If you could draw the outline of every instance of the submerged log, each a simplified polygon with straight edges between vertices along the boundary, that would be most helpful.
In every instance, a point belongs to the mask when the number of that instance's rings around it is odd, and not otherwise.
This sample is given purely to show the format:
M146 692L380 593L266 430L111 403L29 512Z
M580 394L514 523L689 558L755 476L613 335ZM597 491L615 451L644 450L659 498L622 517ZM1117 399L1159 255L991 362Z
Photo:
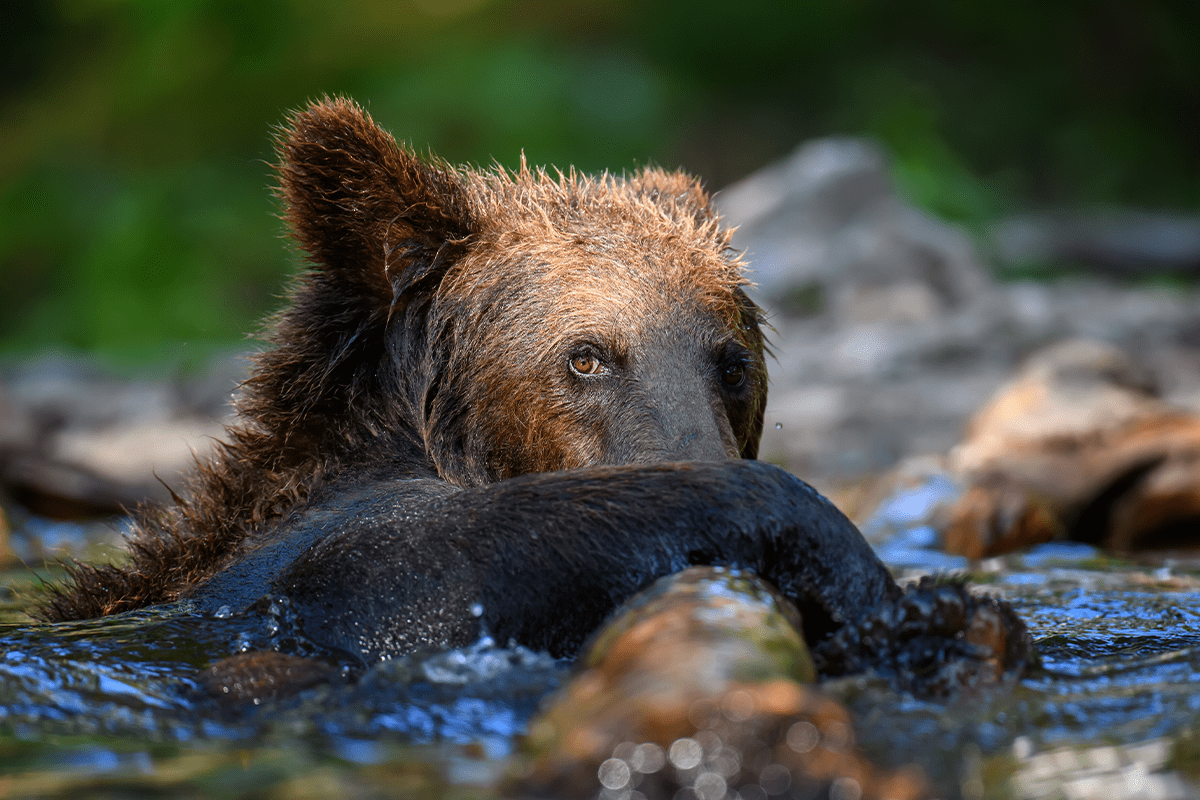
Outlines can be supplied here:
M577 676L547 704L531 727L522 766L507 788L521 796L562 797L622 796L654 798L693 796L698 798L790 796L920 797L929 792L924 777L916 767L888 774L871 765L856 749L848 710L813 686L816 674L804 641L796 611L754 576L713 568L693 568L659 581L600 631L581 659Z

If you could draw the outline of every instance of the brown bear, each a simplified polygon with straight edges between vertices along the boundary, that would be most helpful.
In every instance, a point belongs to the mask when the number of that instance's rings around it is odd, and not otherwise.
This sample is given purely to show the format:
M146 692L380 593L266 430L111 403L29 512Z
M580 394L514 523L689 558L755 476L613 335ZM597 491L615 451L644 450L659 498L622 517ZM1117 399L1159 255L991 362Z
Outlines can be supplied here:
M754 569L800 607L809 639L819 641L903 594L852 524L807 485L778 468L755 461L767 392L761 313L743 292L742 266L699 183L685 175L648 168L626 177L457 168L400 147L355 104L341 99L319 102L292 117L279 139L281 193L288 223L313 268L299 279L238 399L239 421L212 460L200 465L172 507L139 514L127 567L83 566L43 604L43 615L52 621L91 617L182 599L201 611L260 612L284 601L309 643L368 662L421 648L465 645L484 634L569 656L616 605L657 578L696 563Z

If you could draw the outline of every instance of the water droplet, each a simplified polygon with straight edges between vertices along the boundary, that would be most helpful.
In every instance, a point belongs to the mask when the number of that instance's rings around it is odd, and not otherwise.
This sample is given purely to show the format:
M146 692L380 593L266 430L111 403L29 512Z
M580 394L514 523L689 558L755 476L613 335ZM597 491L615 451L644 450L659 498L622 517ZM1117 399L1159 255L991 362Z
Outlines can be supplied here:
M647 774L657 772L665 766L666 759L661 747L654 743L645 743L637 746L633 754L631 764L636 771Z
M778 430L781 430L783 426L781 422L777 422L774 427Z
M810 721L798 721L789 728L786 738L788 745L795 751L799 753L808 753L817 745L819 734L816 728Z
M696 779L693 785L693 791L700 800L722 800L727 794L727 783L724 777L714 772L703 772Z
M787 767L780 764L774 763L766 766L760 771L758 783L768 795L781 795L789 788L791 781L791 775Z
M475 603L470 606L470 612L473 616L478 618L482 616L484 611L482 604L478 603Z
M1028 759L1034 751L1032 740L1027 736L1018 736L1014 738L1012 745L1012 752L1014 757L1020 760Z
M821 731L826 748L835 752L842 752L853 745L853 733L847 724L837 721L831 721Z
M728 746L722 746L705 759L709 770L730 779L737 775L741 767L741 754L733 748Z
M714 703L707 699L701 699L692 703L688 712L688 718L690 722L698 728L702 729L708 727L719 718L719 711Z
M671 745L669 752L669 759L676 768L685 770L695 767L702 761L702 749L698 742L690 738L680 738Z
M631 774L628 764L623 760L616 758L610 758L602 763L598 770L598 779L603 786L610 790L617 790L623 788L629 782Z
M736 723L741 723L750 719L756 712L756 701L750 693L744 690L736 690L727 694L721 701L721 709L726 718Z
M721 738L714 730L702 730L694 734L692 738L699 744L702 752L711 756L715 752L722 747L723 743Z
M859 800L862 796L862 790L861 786L855 779L848 777L841 777L834 781L829 790L829 796L831 800Z

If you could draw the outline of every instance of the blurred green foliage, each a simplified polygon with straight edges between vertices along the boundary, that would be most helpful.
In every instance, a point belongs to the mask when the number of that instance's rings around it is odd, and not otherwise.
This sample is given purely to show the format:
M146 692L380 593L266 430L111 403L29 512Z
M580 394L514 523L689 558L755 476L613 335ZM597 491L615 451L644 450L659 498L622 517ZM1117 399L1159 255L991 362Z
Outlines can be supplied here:
M1200 6L1193 3L1122 0L1043 2L808 0L799 3L701 0L565 0L556 4L526 0L363 0L351 3L203 0L3 0L0 8L0 275L9 303L0 318L0 349L11 352L51 346L141 353L158 342L187 342L195 348L235 340L274 304L298 258L282 243L271 192L271 131L289 110L323 94L352 94L399 137L454 161L514 166L523 148L531 162L620 171L648 161L698 172L716 189L777 157L807 137L837 132L881 138L895 156L898 182L916 202L951 219L975 223L1029 204L1104 203L1200 208Z

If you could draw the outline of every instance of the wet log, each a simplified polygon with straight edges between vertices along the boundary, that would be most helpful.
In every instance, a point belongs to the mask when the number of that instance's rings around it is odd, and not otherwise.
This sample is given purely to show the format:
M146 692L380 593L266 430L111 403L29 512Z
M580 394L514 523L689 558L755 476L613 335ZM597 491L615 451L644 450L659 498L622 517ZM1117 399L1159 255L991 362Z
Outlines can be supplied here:
M524 758L507 789L518 796L553 797L617 796L655 798L693 797L711 800L724 797L823 796L915 798L927 795L927 783L917 767L887 774L869 763L855 748L852 721L845 707L813 686L815 670L801 634L797 611L755 577L713 568L693 568L659 581L601 630L583 656L576 677L548 703L531 726Z

